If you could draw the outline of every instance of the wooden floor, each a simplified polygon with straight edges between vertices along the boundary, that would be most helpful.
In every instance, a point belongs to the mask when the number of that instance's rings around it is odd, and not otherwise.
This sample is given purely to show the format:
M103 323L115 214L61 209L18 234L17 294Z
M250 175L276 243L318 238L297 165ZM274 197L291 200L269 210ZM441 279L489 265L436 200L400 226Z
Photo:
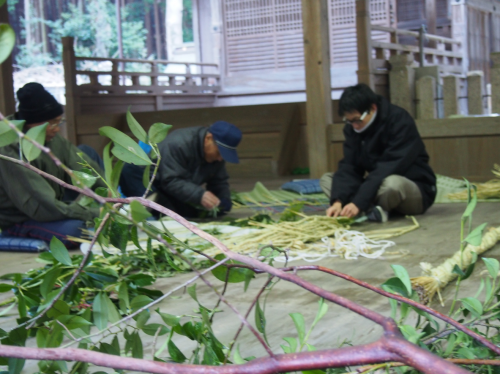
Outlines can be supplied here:
M353 261L336 258L324 260L317 264L343 272L377 286L393 275L390 264L404 265L412 277L420 274L419 262L425 261L437 265L453 254L459 247L460 217L465 207L462 203L451 204L439 204L432 206L426 214L417 217L422 228L394 239L396 251L405 250L410 252L404 256L388 256L384 259L374 260L364 258ZM283 337L296 337L296 332L288 313L303 312L307 327L311 324L316 313L318 297L306 292L292 284L282 281L273 289L266 308L267 329L271 346L276 353L282 353L280 346ZM309 342L319 349L337 347L344 341L356 344L365 343L376 340L380 335L382 329L369 321L330 303L328 313L312 334ZM345 281L324 274L313 272L303 272L301 276L325 289L346 297L385 315L390 315L389 302L382 297ZM230 284L226 295L228 300L244 314L253 298L266 280L266 276L258 276L251 284L247 292L243 292L243 284ZM38 265L34 254L0 253L1 273L21 272ZM233 339L235 330L239 325L238 319L224 306L216 317L214 326L215 334L226 345ZM174 297L159 305L163 311L174 314L192 313L195 304L185 292L177 292ZM499 203L479 203L474 214L474 226L487 222L493 226L500 226ZM245 330L238 342L242 356L262 356L266 354L249 331ZM483 262L479 260L474 273L463 285L459 297L473 296L478 288L482 272L485 268ZM158 280L154 287L164 292L192 278L192 273ZM410 224L405 218L396 218L384 224L366 223L355 228L362 231L377 228L390 228ZM215 295L204 284L198 282L197 289L200 302L209 307L215 304ZM447 312L455 287L449 285L442 294L448 304L444 309L435 302L432 306L442 312ZM7 329L14 325L14 316L0 317L0 328ZM192 348L191 341L176 337L176 342L186 353ZM152 339L147 337L144 349L146 359L150 359ZM486 254L486 256L500 258L500 244ZM23 373L34 373L36 366L35 362L28 362ZM236 216L249 215L250 211L235 210L232 214ZM246 188L253 183L241 181L237 188ZM220 289L223 284L209 277ZM153 314L151 322L156 322L157 316ZM3 292L0 299L10 296ZM299 261L291 264L299 265L304 263Z

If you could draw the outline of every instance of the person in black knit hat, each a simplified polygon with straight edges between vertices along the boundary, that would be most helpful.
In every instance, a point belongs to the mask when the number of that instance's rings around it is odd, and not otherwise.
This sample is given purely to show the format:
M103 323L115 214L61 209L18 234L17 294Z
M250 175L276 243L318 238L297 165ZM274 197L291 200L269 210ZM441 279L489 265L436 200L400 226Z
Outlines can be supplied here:
M99 208L89 208L81 206L76 202L66 200L66 189L54 182L48 180L34 172L7 160L0 160L0 227L3 235L41 239L50 242L53 236L58 237L69 249L78 245L67 237L79 237L87 221L91 221L99 215ZM96 170L101 171L101 166L93 159L98 159L94 150L91 158L86 154L91 148L79 149L59 134L60 126L64 121L62 105L39 83L29 83L17 91L19 106L13 118L25 121L24 132L34 127L47 123L45 146L68 167L73 170L82 170L81 159L78 153L84 152L83 158ZM33 166L70 184L71 179L47 154L43 153L31 162ZM0 148L1 154L18 159L20 154L18 141L14 143ZM99 179L94 188L106 186Z

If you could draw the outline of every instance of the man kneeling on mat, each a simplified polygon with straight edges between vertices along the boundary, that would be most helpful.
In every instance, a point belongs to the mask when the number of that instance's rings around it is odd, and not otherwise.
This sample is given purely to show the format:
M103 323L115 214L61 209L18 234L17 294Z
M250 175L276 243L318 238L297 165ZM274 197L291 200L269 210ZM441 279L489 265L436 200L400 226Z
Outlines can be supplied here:
M348 88L342 94L339 104L339 115L343 117L345 141L343 145L344 157L339 163L337 172L324 174L319 184L330 199L331 206L327 209L326 214L333 217L342 216L352 218L363 212L367 213L368 219L381 222L387 221L389 212L396 212L407 215L423 214L433 203L436 195L436 177L428 163L429 157L413 119L407 111L390 103L384 98L376 94L365 84L359 84Z
M0 226L2 233L13 236L41 239L49 243L54 235L69 248L74 248L79 244L69 240L67 236L80 237L86 221L91 221L99 215L99 208L90 208L84 207L73 201L64 201L68 190L36 173L10 161L0 159ZM17 91L19 107L14 119L25 120L24 133L34 127L47 123L45 145L65 165L73 170L82 170L82 161L77 153L84 152L83 158L99 172L101 168L96 161L100 158L91 147L79 149L59 134L60 125L63 121L63 108L43 86L37 83L29 83ZM46 154L42 152L31 164L41 170L71 184L71 178ZM0 154L19 159L20 154L18 141L14 143L0 148ZM98 179L94 188L106 186ZM91 153L89 157L86 153Z

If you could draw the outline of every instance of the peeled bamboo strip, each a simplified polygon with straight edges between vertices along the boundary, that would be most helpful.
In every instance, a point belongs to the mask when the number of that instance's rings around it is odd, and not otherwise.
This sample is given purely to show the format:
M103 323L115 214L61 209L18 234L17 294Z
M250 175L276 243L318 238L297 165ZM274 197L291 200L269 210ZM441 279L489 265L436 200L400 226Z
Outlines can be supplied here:
M423 262L420 265L423 271L423 275L419 277L411 278L412 286L418 293L422 303L426 304L431 302L436 293L437 293L443 306L443 301L440 292L447 284L456 279L458 275L452 271L456 264L464 270L471 264L474 252L479 255L492 248L500 239L500 227L495 228L491 228L485 233L479 246L475 246L468 244L462 252L458 251L450 258L445 261L440 265L434 268L429 263Z

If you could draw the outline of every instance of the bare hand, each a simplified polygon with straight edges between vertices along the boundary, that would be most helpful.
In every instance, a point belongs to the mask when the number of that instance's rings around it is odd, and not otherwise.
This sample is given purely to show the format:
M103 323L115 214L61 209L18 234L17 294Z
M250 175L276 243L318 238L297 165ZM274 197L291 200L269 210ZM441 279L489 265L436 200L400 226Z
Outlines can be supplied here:
M342 210L342 203L339 201L337 201L330 207L326 210L326 215L329 217L338 217L340 214Z
M201 201L201 205L208 210L212 209L220 205L220 201L219 198L209 191L206 191L203 195Z
M351 203L350 203L345 206L344 207L341 212L340 215L345 217L352 218L358 215L360 211L358 207L355 204Z

